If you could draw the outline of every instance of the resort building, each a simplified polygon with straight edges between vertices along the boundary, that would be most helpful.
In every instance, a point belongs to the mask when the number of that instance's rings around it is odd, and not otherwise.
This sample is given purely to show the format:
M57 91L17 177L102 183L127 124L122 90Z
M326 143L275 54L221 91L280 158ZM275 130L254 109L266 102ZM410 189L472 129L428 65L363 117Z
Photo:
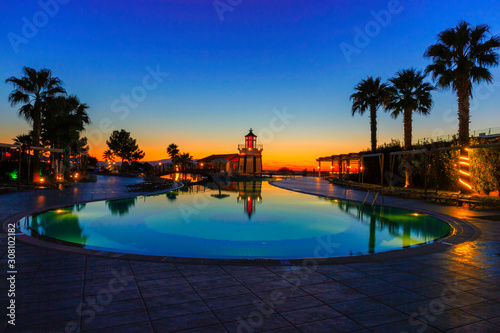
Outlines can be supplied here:
M262 173L262 153L263 147L261 144L257 144L257 137L251 128L249 132L245 137L245 143L238 145L239 154L235 153L231 154L215 154L198 160L197 162L200 169L210 169L230 175L234 173L245 175L259 174Z
M220 172L225 172L230 175L230 174L235 173L238 169L239 155L235 153L230 154L216 154L197 160L198 166L201 169L205 169L212 170Z

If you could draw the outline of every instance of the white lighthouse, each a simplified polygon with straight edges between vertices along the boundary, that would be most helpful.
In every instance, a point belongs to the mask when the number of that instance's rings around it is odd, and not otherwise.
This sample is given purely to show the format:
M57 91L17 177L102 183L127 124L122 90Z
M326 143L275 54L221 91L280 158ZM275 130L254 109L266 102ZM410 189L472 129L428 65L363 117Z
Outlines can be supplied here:
M262 154L263 146L257 144L257 136L253 132L251 128L249 132L245 137L245 145L238 145L239 155L239 173L248 175L251 174L258 174L262 173Z

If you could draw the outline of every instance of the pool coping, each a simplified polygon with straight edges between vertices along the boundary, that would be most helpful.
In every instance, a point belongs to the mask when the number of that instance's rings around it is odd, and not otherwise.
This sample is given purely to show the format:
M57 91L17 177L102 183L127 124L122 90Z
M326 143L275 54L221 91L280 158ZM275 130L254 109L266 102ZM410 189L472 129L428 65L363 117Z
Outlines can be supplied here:
M405 248L370 254L336 257L289 259L285 258L277 259L260 258L254 259L247 258L243 259L187 258L140 254L131 254L91 249L45 241L23 233L16 227L16 240L38 247L72 253L78 255L82 255L114 259L153 262L161 262L178 264L252 266L309 266L339 264L377 262L389 260L397 260L443 252L455 245L477 239L481 234L481 230L472 224L449 215L420 209L411 209L417 213L432 216L448 224L452 229L449 235L440 238L431 242ZM40 209L35 209L22 212L8 219L3 222L3 231L8 234L9 224L15 224L22 218L45 211L69 206L54 205ZM361 200L349 199L320 195L299 190L283 188L272 183L280 181L273 181L268 184L284 190L331 199L361 203ZM180 186L160 191L136 195L130 195L114 198L109 200L117 200L166 193L181 188ZM99 199L72 203L73 205L107 200ZM408 210L404 207L388 204L382 206Z

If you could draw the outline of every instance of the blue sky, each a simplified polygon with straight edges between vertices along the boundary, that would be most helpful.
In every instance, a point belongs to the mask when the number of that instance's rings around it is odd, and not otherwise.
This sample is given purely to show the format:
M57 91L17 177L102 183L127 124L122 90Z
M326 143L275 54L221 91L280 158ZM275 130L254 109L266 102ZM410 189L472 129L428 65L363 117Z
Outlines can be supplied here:
M314 159L319 156L359 151L370 146L369 120L367 116L351 117L349 96L357 82L371 75L389 79L397 70L412 67L423 69L429 62L422 56L426 48L435 41L438 33L464 19L473 24L488 23L494 35L500 33L500 4L496 1L372 1L234 1L221 0L215 3L226 10L220 17L212 1L83 1L53 0L49 1L0 1L2 19L0 23L1 48L0 65L2 79L20 75L22 66L47 67L63 80L69 93L74 93L91 106L89 112L94 124L87 131L91 144L91 154L100 156L112 128L129 130L146 152L146 160L165 158L165 147L173 141L199 159L210 153L233 153L250 127L263 137L265 160L268 165L306 167L315 165ZM414 137L425 137L456 132L456 98L449 92L434 92L435 105L430 116L414 116ZM494 68L495 85L475 90L481 93L472 103L471 129L500 126L500 70ZM8 103L7 99L12 87L2 83L0 87L0 142L8 142L16 135L28 131L28 126ZM379 143L403 136L402 119L394 120L380 111L379 116ZM348 62L340 46L349 44L354 47L357 31L368 29L370 35ZM143 83L149 72L148 67L166 73L159 83L148 77L146 82L156 87L146 90ZM122 96L134 94L138 98L128 107L128 113L116 112ZM377 22L373 14L388 10L396 8L383 25ZM276 112L284 111L295 117L276 127ZM26 35L25 22L38 24L36 33ZM14 47L10 39L15 35L25 39ZM41 3L58 4L45 8Z

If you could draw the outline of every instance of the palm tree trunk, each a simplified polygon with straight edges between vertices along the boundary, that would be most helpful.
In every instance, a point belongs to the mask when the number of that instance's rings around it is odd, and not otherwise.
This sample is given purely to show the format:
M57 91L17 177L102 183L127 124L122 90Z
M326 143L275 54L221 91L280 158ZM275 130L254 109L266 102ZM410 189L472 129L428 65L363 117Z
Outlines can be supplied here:
M468 164L469 160L468 151L464 147L469 145L469 124L470 120L469 111L470 107L469 92L469 80L463 80L458 85L457 93L458 103L459 136L459 145L463 147L460 152L461 162L466 161L467 165L461 163L459 166L461 172L460 175L461 193L468 194L472 192L470 186L470 177L466 175L470 173Z
M469 121L470 123L469 111L470 107L468 82L460 83L459 84L457 92L458 104L458 109L459 131L459 143L461 146L465 146L469 144Z
M404 138L405 150L411 150L412 132L412 110L407 108L404 112ZM405 187L412 186L412 180L411 173L412 175L411 169L412 169L410 161L410 155L405 155Z
M371 136L371 148L372 152L376 151L377 143L377 123L376 114L377 110L376 106L371 105L370 110L370 116Z
M40 146L41 120L41 116L40 112L35 111L33 119L33 146L38 147ZM33 171L32 177L33 182L40 182L40 171L39 150L33 150L33 165L32 163ZM37 108L36 104L34 108Z

